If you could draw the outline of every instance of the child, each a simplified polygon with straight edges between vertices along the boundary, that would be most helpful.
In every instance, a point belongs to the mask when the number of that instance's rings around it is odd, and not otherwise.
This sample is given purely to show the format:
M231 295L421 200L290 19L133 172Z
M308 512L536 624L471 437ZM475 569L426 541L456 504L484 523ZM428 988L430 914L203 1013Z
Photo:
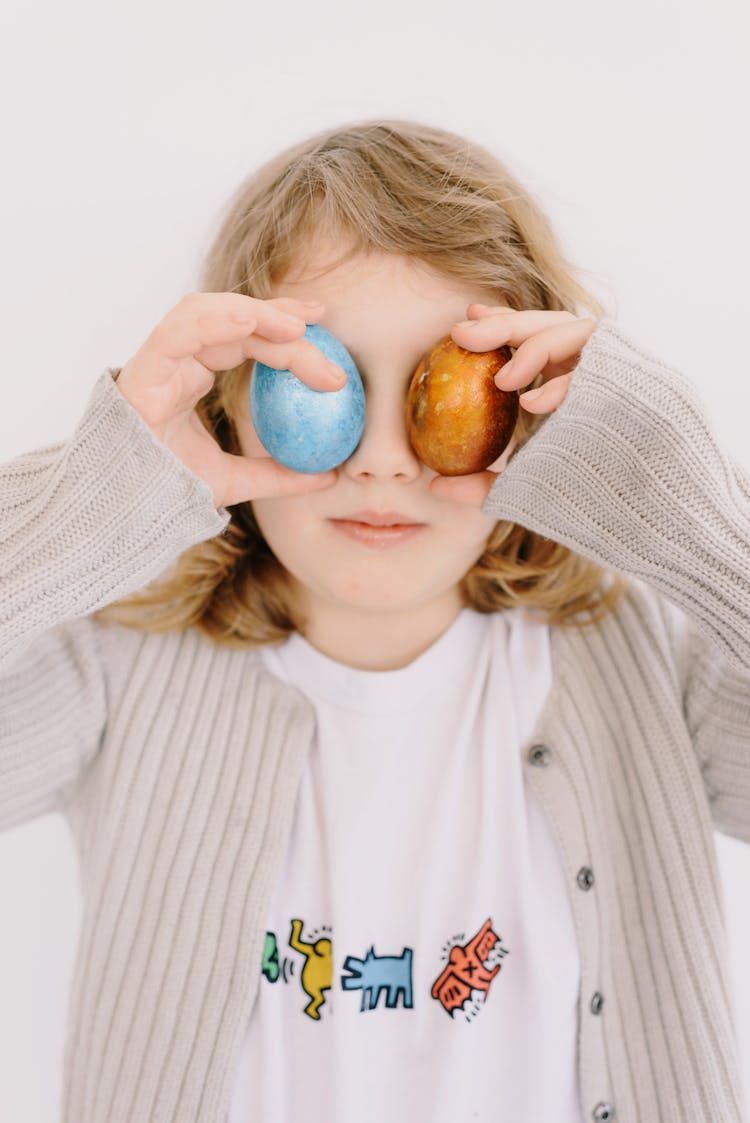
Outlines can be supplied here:
M630 341L574 278L539 207L494 157L464 139L428 126L392 121L357 124L314 137L279 156L242 185L223 219L199 291L183 297L124 366L103 371L73 437L2 466L0 816L6 827L56 809L69 820L81 858L83 911L65 1055L65 1123L520 1120L725 1123L743 1119L714 828L750 842L750 478L720 449L694 387L680 374ZM511 346L514 360L497 376L502 389L521 392L517 430L502 457L484 473L443 479L419 461L408 441L404 405L409 378L422 354L447 333L469 351ZM366 385L366 431L346 463L314 477L285 468L266 455L249 418L248 389L254 360L286 369L323 394L341 387L338 372L306 338L305 323L323 324L349 348Z

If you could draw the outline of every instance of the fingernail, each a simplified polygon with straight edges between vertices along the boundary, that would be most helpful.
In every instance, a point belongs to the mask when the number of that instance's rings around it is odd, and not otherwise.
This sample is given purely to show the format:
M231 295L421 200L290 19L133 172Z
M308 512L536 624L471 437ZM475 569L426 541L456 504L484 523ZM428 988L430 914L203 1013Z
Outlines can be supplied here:
M347 379L346 375L341 369L330 364L329 371L334 380L339 384L345 383Z
M480 322L479 320L466 320L455 325L467 328L473 327L477 326Z
M306 326L304 320L292 314L284 312L283 315L288 319L298 326Z
M318 301L303 301L302 303L307 307L321 307L323 302Z
M543 387L539 387L526 392L520 397L528 401L533 400L539 397L542 393L544 388Z

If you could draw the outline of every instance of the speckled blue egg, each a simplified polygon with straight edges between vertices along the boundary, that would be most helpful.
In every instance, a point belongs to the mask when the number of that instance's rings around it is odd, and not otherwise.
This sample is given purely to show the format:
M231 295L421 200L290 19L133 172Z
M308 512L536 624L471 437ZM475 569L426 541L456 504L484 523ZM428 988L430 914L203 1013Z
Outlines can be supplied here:
M250 384L250 413L255 430L263 446L275 460L296 471L312 474L330 470L347 460L359 443L364 429L365 399L361 377L351 356L343 344L331 333L318 325L307 325L304 336L347 374L347 381L340 390L318 391L308 386L287 369L280 370L256 361Z

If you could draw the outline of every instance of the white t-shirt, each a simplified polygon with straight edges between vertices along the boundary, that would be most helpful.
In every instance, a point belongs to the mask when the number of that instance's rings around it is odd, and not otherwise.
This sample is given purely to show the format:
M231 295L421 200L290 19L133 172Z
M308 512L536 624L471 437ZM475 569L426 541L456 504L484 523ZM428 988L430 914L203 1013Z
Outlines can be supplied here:
M300 788L288 852L270 908L260 986L236 1073L230 1123L454 1123L458 1120L582 1123L576 1072L577 1001L580 971L573 919L561 862L544 812L527 782L520 745L528 738L551 685L548 627L515 609L485 616L467 607L431 647L403 670L377 672L352 669L327 658L296 632L280 647L263 649L264 664L278 677L299 687L316 705L317 737Z

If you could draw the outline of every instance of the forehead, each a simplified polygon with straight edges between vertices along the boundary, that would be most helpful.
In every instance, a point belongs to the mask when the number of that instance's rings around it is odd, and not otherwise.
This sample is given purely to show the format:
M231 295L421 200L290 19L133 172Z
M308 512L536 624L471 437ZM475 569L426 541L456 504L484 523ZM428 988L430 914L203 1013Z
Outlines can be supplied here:
M337 265L338 260L348 248L346 244L325 242L315 246L272 287L272 296L289 296L301 299L318 299L327 304L345 305L351 301L359 305L364 297L382 300L390 295L394 298L408 298L429 303L474 298L472 294L483 290L439 272L417 258L384 251L357 251L347 260Z

